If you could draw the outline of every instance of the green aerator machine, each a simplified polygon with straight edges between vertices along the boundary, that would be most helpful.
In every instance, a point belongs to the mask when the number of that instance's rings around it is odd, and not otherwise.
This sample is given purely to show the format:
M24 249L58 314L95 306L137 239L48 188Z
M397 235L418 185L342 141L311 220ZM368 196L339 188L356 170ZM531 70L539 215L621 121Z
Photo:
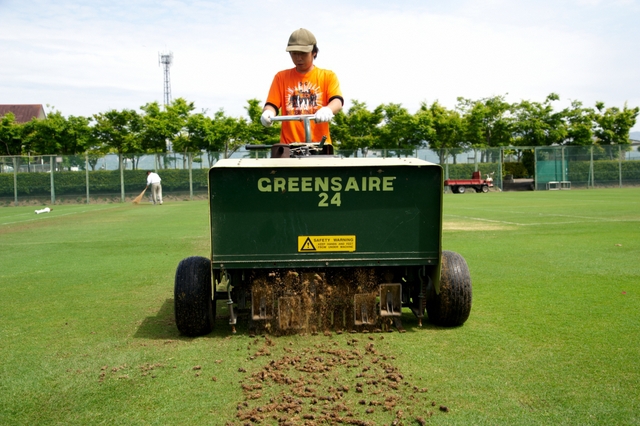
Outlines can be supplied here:
M271 158L220 159L209 171L210 258L192 256L182 260L176 270L174 296L176 325L182 334L190 336L205 335L213 330L217 312L227 321L235 334L237 321L246 317L249 333L264 332L275 334L312 333L329 331L366 332L396 329L403 332L402 316L414 314L420 327L426 311L429 322L441 326L460 326L469 318L472 296L471 278L464 258L455 252L442 250L443 171L439 165L414 158L344 158L333 154L333 146L321 141L246 147L252 150L271 149ZM286 116L279 119L301 119L307 129L313 116Z

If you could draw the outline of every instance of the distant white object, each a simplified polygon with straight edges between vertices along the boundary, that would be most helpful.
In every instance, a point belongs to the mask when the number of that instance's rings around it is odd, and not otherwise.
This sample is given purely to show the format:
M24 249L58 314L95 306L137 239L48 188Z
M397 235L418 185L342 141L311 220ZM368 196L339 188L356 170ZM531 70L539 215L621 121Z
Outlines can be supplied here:
M37 210L35 210L35 214L48 213L52 211L54 209L47 207L45 207L45 208Z

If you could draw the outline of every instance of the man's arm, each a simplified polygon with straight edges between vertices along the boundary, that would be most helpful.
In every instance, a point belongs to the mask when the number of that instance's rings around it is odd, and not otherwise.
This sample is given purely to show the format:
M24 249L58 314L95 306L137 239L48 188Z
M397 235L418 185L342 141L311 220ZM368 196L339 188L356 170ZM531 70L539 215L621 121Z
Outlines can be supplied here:
M274 115L275 117L276 112L275 108L270 104L266 104L263 109L263 112L267 110L271 111Z
M335 114L341 110L343 106L341 99L337 98L335 98L331 100L331 101L327 106L332 110L333 114Z

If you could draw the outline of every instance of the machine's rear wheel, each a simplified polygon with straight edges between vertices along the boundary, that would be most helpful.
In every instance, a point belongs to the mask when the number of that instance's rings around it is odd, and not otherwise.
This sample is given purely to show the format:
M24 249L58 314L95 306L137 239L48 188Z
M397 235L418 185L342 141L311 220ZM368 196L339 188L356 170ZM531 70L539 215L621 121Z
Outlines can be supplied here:
M212 331L215 317L214 305L212 301L211 265L209 258L193 256L182 260L179 264L175 274L174 301L175 319L178 330L183 334L189 336L196 336L208 334Z
M489 187L487 185L483 185L481 189L482 192L484 193L488 193L489 191Z
M440 284L440 295L436 294L435 289L432 288L427 299L426 307L429 319L434 324L441 326L458 326L463 324L468 318L470 313L472 302L472 290L470 273L466 262L462 256L457 253L449 251L443 251Z
M458 193L460 194L464 194L466 190L465 186L459 186L458 189Z

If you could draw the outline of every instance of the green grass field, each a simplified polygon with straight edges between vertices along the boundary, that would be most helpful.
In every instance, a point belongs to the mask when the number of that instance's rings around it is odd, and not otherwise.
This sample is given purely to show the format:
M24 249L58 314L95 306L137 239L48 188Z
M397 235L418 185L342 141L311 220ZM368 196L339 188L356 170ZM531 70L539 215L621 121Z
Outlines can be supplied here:
M180 259L193 255L209 256L207 203L202 201L167 203L163 206L120 204L56 206L50 214L37 215L28 207L0 207L0 424L213 424L255 424L237 415L287 398L294 388L289 384L266 381L258 392L254 375L276 365L293 380L315 376L295 371L294 364L320 358L332 367L316 377L318 393L343 393L339 404L320 398L315 405L304 399L306 419L279 406L260 423L322 424L317 419L327 414L348 424L405 424L567 424L640 424L640 188L625 189L445 195L443 248L461 253L469 263L474 289L473 309L465 326L449 329L432 327L427 321L421 329L411 314L404 314L405 333L323 335L250 338L243 327L233 336L224 318L218 319L215 333L194 339L179 336L173 318L173 275ZM367 381L358 393L357 384L366 380L356 374L370 368L371 378L390 370L403 377L395 390ZM351 353L350 365L331 363Z

